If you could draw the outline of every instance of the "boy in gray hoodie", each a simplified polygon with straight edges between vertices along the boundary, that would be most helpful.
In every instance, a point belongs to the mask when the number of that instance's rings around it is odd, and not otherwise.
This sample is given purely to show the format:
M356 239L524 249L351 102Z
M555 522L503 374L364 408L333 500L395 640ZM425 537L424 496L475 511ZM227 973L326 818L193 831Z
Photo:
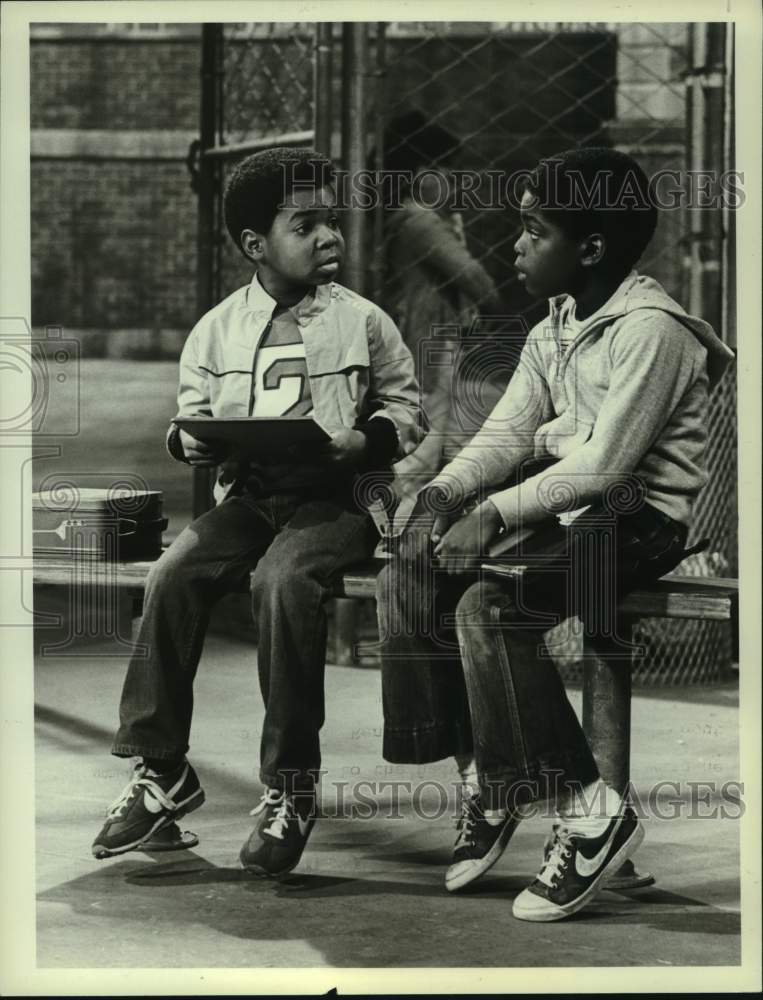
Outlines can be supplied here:
M515 246L517 272L531 295L550 299L550 315L530 332L506 392L475 437L421 493L395 557L380 575L378 586L385 720L384 755L389 761L422 763L475 752L474 782L463 799L453 860L446 875L446 888L455 891L478 878L499 860L528 802L553 799L558 814L537 878L514 900L513 915L532 922L563 919L586 905L643 840L643 828L627 802L601 779L594 757L542 639L546 629L576 614L604 657L617 651L616 607L627 591L661 577L683 560L693 501L708 477L701 466L707 437L708 394L732 356L706 323L689 316L655 281L632 270L653 235L657 219L646 176L629 156L603 147L567 151L539 164L527 181L521 203L522 233ZM494 543L527 529L554 542L542 555L529 556L521 582L477 572ZM455 610L456 642L443 624Z

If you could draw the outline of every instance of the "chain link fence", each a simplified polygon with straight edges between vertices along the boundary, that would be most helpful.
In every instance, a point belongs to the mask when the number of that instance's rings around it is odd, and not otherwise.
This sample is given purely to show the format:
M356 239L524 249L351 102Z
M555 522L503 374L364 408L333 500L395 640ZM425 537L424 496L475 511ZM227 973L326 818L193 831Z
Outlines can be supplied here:
M707 155L706 130L721 135L730 131L728 108L701 133L692 114L692 82L696 69L696 41L688 24L453 22L403 22L368 26L363 98L366 121L365 153L370 168L398 162L433 125L452 141L424 151L429 160L419 165L459 172L470 180L452 225L454 236L493 283L503 319L493 321L489 338L494 346L503 329L515 335L518 321L528 328L544 316L546 303L533 301L515 278L513 246L520 232L516 201L505 198L491 201L497 178L513 176L559 150L594 144L612 146L635 156L650 177L660 171L685 171ZM304 23L226 24L223 30L217 140L234 154L219 160L218 198L242 142L312 142L316 99L314 69L316 25ZM685 562L678 571L692 575L732 576L736 574L736 399L734 375L730 373L716 389L711 402L707 463L712 477L699 499L692 538L710 537L710 550ZM725 624L644 620L636 638L647 648L642 666L634 673L634 684L657 685L711 682L727 676L733 655L731 630ZM697 278L694 225L685 207L661 213L658 231L639 266L689 309L696 306L735 343L723 320L734 305L713 294L712 273L721 269L721 247L703 247L704 274ZM363 291L394 314L397 278L393 226L379 209L367 218ZM329 137L323 150L337 158L345 148L347 87L339 24L333 27L334 65L329 83L335 112L322 134ZM223 296L250 279L246 264L223 233L218 210L216 283ZM374 662L375 620L369 608L359 636L361 662ZM453 277L432 272L429 279L434 289L445 292ZM580 677L572 649L562 666L569 680ZM490 398L493 402L512 372L505 363ZM722 46L715 65L725 79L729 51ZM428 265L423 257L407 261L409 266ZM721 161L703 165L720 169Z
M456 167L480 175L479 192L491 192L490 176L510 176L535 165L540 158L568 148L590 145L612 145L637 156L647 172L684 168L686 159L684 75L688 66L687 25L532 24L442 24L390 25L387 34L383 117L390 123L413 108L460 140ZM543 315L545 304L531 302L515 275L513 245L520 231L516 205L491 206L487 211L467 200L462 214L465 238L471 254L482 263L495 282L510 312L521 312L531 323ZM643 269L662 282L670 294L681 295L684 221L675 211L661 218L660 231L642 263Z
M217 127L219 144L234 149L254 139L272 139L271 145L291 145L296 140L302 142L313 127L314 106L312 57L314 25L305 23L284 22L280 23L228 23L223 26L221 69ZM216 285L219 297L224 297L251 279L251 268L227 236L222 223L222 213L218 210L217 259ZM246 153L245 151L221 157L218 166L218 196L222 195L229 173Z

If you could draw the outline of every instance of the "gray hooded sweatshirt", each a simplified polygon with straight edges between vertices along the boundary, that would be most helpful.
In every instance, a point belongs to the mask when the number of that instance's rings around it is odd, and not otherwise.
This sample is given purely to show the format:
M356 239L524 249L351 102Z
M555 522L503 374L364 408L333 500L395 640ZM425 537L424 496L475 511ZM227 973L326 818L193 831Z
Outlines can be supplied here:
M632 272L598 311L586 319L572 342L565 348L560 337L565 296L550 300L550 316L530 331L517 368L505 392L475 437L432 482L464 497L493 490L514 474L524 459L547 456L557 459L546 471L489 496L510 529L584 506L608 495L620 510L638 506L640 497L679 522L689 525L693 502L708 477L702 466L708 431L708 395L734 356L705 321L689 316L655 280Z

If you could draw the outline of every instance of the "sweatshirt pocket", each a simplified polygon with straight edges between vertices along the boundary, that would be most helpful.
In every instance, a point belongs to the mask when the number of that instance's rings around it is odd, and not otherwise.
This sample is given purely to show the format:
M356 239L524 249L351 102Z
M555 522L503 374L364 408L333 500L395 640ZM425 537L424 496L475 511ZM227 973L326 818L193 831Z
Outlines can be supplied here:
M570 413L565 413L542 425L535 434L535 457L548 453L558 459L562 459L590 440L593 430L594 423L582 420Z

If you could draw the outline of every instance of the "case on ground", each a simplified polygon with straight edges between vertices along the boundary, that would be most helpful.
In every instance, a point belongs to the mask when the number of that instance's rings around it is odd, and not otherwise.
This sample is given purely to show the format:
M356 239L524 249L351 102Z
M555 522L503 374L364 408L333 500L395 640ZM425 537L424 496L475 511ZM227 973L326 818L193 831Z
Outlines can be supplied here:
M32 494L33 554L43 556L86 555L91 558L123 561L156 559L162 552L162 533L169 523L162 513L163 495L161 491L75 487L68 486Z

